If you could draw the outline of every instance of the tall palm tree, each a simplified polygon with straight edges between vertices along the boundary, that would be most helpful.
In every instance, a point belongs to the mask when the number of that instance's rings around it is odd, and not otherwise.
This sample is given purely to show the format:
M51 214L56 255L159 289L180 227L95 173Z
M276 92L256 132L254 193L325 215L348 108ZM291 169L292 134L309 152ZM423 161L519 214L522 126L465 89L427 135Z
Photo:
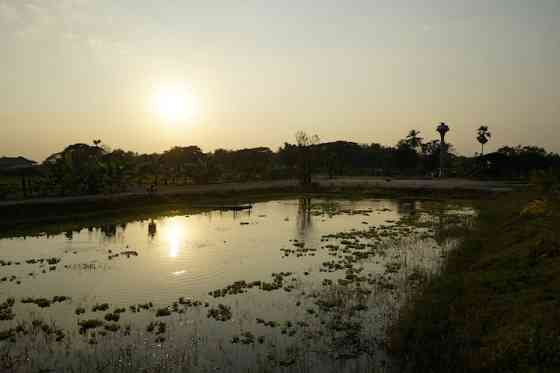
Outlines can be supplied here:
M489 130L488 126L480 126L477 130L477 139L478 141L481 145L481 156L484 155L484 145L488 142L492 135L489 131Z
M440 166L439 177L443 177L444 172L444 168L445 154L447 148L445 142L445 137L446 133L450 130L449 126L447 125L443 122L441 122L439 126L435 129L440 135L441 140L440 147Z

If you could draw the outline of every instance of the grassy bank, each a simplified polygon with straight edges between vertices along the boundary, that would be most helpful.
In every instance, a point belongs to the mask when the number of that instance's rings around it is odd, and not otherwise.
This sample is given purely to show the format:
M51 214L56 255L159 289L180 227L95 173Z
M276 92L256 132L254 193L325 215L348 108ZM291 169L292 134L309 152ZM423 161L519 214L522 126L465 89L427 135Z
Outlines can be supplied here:
M402 311L399 321L390 332L390 347L403 362L403 371L420 372L560 372L560 202L557 197L546 196L543 203L530 203L540 196L528 192L503 195L492 201L480 201L480 220L469 233L461 247L452 253L443 272L431 281L423 292L412 299Z

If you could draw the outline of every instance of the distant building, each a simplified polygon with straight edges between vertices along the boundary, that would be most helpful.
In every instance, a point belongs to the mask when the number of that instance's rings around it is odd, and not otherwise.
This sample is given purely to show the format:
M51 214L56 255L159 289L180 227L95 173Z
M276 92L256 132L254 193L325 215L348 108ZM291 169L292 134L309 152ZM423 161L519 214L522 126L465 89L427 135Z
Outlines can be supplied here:
M0 157L0 170L9 170L13 169L29 167L37 164L37 162L30 160L20 156L21 157Z

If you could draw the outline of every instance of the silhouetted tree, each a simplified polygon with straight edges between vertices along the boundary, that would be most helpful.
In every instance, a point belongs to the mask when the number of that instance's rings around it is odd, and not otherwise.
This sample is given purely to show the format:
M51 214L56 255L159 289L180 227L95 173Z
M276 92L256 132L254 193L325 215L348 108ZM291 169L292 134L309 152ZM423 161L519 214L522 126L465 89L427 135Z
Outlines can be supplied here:
M417 149L421 148L423 140L423 138L419 136L421 132L414 129L411 130L410 130L406 138L407 143L411 148L416 150Z
M101 170L103 173L104 186L108 192L121 192L126 190L135 171L134 166L136 159L136 155L132 152L126 152L123 150L118 149L106 154L101 157L100 164Z
M182 177L185 179L189 178L193 179L199 176L205 156L201 149L197 146L192 146L182 147L176 146L166 151L161 156L160 160L164 165L168 175L170 175L174 184L177 184L177 177Z
M396 159L396 163L399 170L408 173L412 173L416 168L418 164L419 157L417 152L413 146L405 139L401 139L397 144L395 152Z
M323 143L315 146L318 150L318 158L317 166L325 170L331 179L336 175L352 175L359 174L360 170L367 170L371 167L368 163L367 145L361 145L354 142L342 141L334 141L336 142Z
M48 170L51 178L51 182L59 187L60 194L64 195L67 191L76 194L96 194L102 190L103 174L100 161L105 152L103 148L80 143L66 147L62 152L51 155L43 163Z
M484 172L485 176L494 177L498 176L504 177L527 178L533 171L547 171L553 169L560 169L560 155L547 152L544 148L533 146L523 146L519 145L515 147L507 146L498 149L496 152L483 155L480 158L486 165Z
M447 149L445 145L445 136L450 129L448 125L447 125L443 122L441 122L439 126L436 129L437 131L440 135L441 142L440 151L440 170L439 175L440 177L444 176L445 158L446 151Z
M296 142L298 150L298 154L299 158L298 160L300 181L302 185L306 186L311 184L312 180L311 180L313 171L314 163L314 151L313 146L319 143L319 138L317 135L309 136L303 131L298 131L296 134Z
M485 155L484 154L484 145L488 142L492 135L489 131L488 126L480 126L477 130L477 140L481 145L481 156Z

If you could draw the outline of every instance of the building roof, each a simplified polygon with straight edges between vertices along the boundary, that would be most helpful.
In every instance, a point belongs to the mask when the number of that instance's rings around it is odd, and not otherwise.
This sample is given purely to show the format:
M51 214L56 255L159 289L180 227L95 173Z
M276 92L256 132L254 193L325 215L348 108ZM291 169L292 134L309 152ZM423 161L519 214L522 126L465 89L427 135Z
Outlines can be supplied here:
M19 156L20 157L0 157L0 169L4 170L9 169L11 169L23 167L27 167L35 165L37 162L27 159L23 157Z

